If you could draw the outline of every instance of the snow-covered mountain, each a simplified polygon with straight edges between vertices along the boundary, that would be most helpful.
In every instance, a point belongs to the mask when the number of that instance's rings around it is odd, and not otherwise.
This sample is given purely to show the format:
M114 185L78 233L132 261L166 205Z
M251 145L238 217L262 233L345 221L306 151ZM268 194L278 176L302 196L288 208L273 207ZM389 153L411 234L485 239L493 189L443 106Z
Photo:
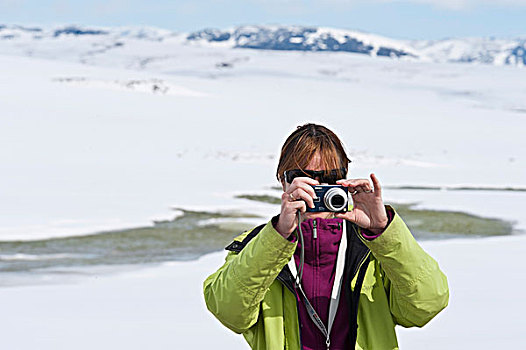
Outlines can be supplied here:
M419 60L439 62L456 62L522 66L526 65L526 38L508 39L484 38L468 38L433 40L397 40L358 31L321 27L266 25L233 27L226 29L205 29L190 33L181 33L163 29L147 27L118 27L114 28L100 27L65 26L51 27L27 27L15 25L0 25L0 53L15 54L53 58L75 55L82 62L89 62L89 56L103 53L109 50L117 50L138 40L158 43L156 52L171 51L174 45L221 47L289 51L318 51L359 53L370 56L379 56L397 59Z
M456 38L429 41L423 40L410 42L409 45L433 61L448 62L464 62L469 63L474 62L487 64L525 66L526 64L526 37L514 39L499 39L491 37L489 38Z
M207 29L191 33L187 37L188 41L209 43L214 44L221 43L227 46L241 48L276 50L317 51L339 51L366 54L372 56L401 57L408 56L418 58L419 54L411 47L399 41L375 35L353 31L322 27L284 26L242 26L225 30Z
M40 40L53 38L59 40L69 39L89 36L103 38L129 38L151 40L155 40L160 41L176 34L174 32L164 29L149 27L86 27L74 25L51 27L42 27L15 25L4 25L0 24L0 40L25 40L29 39Z

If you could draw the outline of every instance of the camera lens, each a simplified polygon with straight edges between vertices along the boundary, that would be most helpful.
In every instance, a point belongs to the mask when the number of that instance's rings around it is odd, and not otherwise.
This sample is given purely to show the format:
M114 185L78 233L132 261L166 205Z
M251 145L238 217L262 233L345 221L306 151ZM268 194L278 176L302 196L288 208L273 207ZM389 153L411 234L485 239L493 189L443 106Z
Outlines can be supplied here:
M331 189L327 191L324 198L324 202L327 209L331 211L340 211L346 208L348 200L347 193L341 188L336 187Z
M336 195L332 198L331 203L331 205L335 207L341 207L344 203L344 198L340 195Z

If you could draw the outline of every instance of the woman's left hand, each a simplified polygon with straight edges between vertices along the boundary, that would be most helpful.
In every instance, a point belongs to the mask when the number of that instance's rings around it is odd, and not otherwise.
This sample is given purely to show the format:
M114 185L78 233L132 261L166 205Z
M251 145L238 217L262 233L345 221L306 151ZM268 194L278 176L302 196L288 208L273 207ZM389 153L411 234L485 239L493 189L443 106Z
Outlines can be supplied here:
M381 187L379 182L375 175L370 175L374 188L372 188L368 179L358 179L338 180L337 184L347 187L352 197L353 203L353 208L351 211L336 214L336 217L345 219L352 222L365 229L377 234L381 233L386 227L388 223L388 219L385 207L381 195Z

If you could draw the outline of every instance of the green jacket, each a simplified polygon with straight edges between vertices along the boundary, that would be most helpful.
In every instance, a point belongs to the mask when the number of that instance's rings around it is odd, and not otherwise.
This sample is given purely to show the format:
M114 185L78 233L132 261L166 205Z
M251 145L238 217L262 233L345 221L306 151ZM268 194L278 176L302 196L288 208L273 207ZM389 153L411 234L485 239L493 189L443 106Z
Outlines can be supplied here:
M207 307L221 323L236 333L242 333L252 349L297 349L301 348L296 296L276 278L293 255L297 244L283 238L269 221L263 228L239 253L229 252L223 265L204 281L204 296ZM356 349L398 349L395 325L406 327L422 327L448 305L449 291L446 277L439 268L438 263L420 247L401 218L395 213L394 218L382 235L371 241L364 240L360 232L355 232L371 252L370 259L364 260L367 265L358 306L358 329ZM250 232L246 232L235 239L240 242ZM356 282L356 274L351 283L352 290Z

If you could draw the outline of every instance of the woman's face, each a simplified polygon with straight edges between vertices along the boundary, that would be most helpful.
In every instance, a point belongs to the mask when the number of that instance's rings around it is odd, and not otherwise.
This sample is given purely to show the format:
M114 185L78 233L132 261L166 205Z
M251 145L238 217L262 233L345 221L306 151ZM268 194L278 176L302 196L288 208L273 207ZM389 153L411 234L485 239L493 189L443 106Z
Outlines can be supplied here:
M331 170L323 168L320 154L317 151L313 157L308 164L305 169L308 170L320 171L323 170ZM322 218L333 217L333 212L307 212L302 215L304 220L312 218ZM290 186L290 184L284 180L282 180L282 186L284 191L287 191ZM319 181L319 177L315 179Z

